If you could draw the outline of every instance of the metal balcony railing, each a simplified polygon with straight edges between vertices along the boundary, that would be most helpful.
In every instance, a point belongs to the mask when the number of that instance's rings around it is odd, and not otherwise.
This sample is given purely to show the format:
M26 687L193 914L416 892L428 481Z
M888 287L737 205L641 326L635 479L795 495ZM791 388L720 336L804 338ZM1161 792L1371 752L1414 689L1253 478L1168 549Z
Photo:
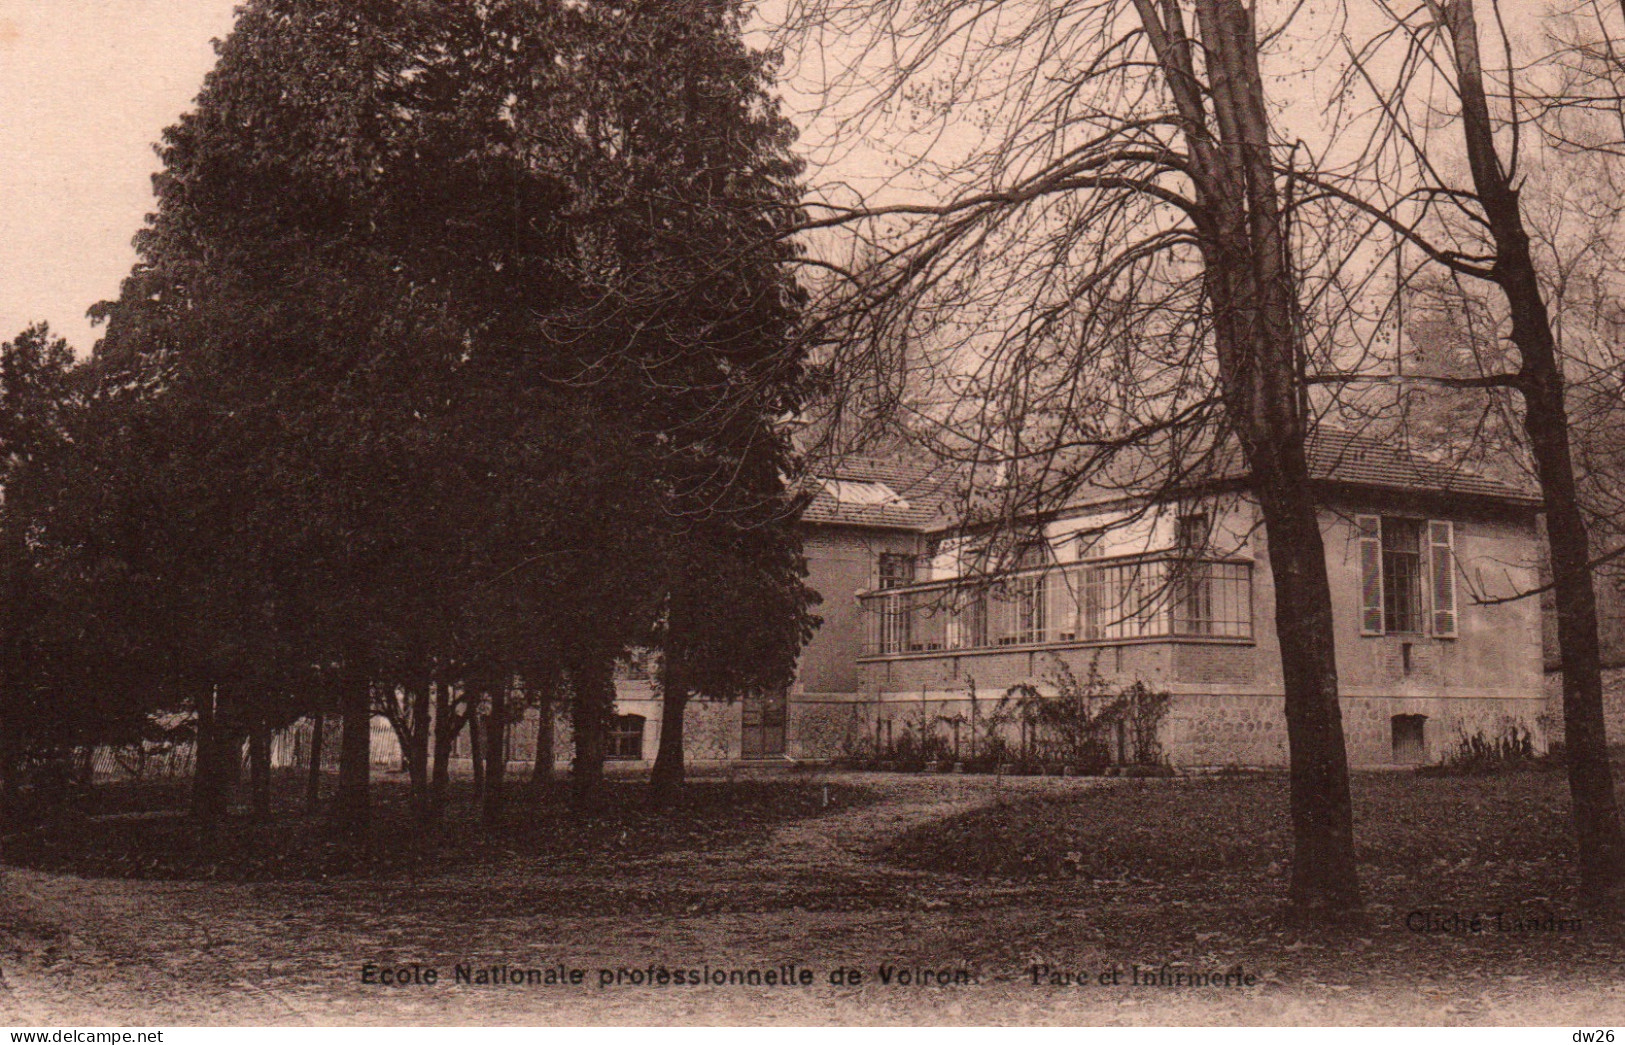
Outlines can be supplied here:
M882 656L1053 644L1108 643L1160 637L1252 639L1252 563L1244 560L1188 558L1169 554L1129 557L1016 571L999 576L915 584L859 595L865 621L864 656Z

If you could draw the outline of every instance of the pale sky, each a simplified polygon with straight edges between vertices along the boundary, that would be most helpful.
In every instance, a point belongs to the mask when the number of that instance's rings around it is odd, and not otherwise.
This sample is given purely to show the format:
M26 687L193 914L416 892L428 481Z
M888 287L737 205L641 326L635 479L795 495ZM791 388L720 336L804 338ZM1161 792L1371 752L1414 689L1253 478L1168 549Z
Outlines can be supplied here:
M0 0L0 340L8 340L30 322L44 319L85 355L98 335L83 314L94 302L115 296L135 257L130 241L152 206L150 175L159 166L150 146L191 103L214 60L211 40L229 32L236 0Z
M214 59L211 41L230 32L236 0L0 0L0 339L9 339L31 321L46 320L84 355L99 335L84 316L93 303L115 296L135 257L130 241L152 206L150 176L158 165L151 146L192 101ZM867 136L845 143L852 155L829 154L809 134L800 143L828 181L839 172L864 174L860 181L906 182L914 141L908 130L887 129L901 139L885 142ZM1310 99L1323 95L1326 84L1296 86ZM938 135L928 142L934 152L952 143ZM796 111L794 83L781 84ZM821 188L839 198L850 195L827 183ZM954 131L966 131L974 145L974 122ZM1537 0L1512 5L1527 10Z

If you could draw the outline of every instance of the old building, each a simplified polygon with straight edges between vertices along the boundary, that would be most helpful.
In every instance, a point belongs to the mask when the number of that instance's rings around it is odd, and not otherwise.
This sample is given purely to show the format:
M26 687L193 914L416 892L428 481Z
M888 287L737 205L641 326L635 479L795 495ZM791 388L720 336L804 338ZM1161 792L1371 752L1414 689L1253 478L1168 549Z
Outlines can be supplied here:
M1033 530L1013 568L979 571L977 537L938 535L935 554L917 563L911 584L889 584L878 565L876 589L860 596L867 624L858 686L877 739L895 738L898 725L966 720L974 692L981 706L1016 685L1053 695L1071 679L1098 676L1108 691L1138 680L1173 696L1160 736L1161 755L1177 766L1284 765L1287 760L1282 683L1267 545L1256 506L1238 469L1189 484L1178 496L1153 503L1116 494L1080 498ZM1465 474L1375 441L1323 432L1310 445L1333 601L1344 724L1351 764L1366 767L1428 762L1446 755L1464 735L1527 730L1542 745L1544 730L1539 608L1534 598L1508 599L1538 587L1537 501L1529 493L1496 480Z
M822 595L822 625L803 655L797 683L786 693L750 701L691 704L686 732L691 760L822 759L896 750L903 736L931 735L946 757L967 758L1004 697L1014 691L1048 698L1093 674L1110 693L1137 681L1173 697L1159 731L1160 757L1177 766L1278 766L1287 762L1282 685L1267 544L1241 469L1222 469L1157 502L1109 491L1081 496L1020 536L1019 553L990 556L988 537L957 525L958 498L949 471L915 463L855 459L818 469L804 521L809 583ZM1324 432L1310 446L1333 598L1344 721L1351 764L1361 767L1413 764L1441 759L1466 735L1526 730L1543 746L1546 730L1539 600L1507 598L1538 587L1537 499L1525 490L1354 435ZM619 681L616 758L653 759L662 711L643 667L630 664ZM530 723L514 730L515 759L533 758ZM568 727L561 723L555 752L561 763L568 758ZM1127 737L1117 738L1117 755L1129 757Z
M812 499L802 517L809 584L823 599L815 611L823 621L800 658L797 680L789 692L729 703L695 701L687 708L684 746L691 761L830 758L854 751L868 735L866 724L871 718L862 687L864 624L860 595L875 588L908 581L936 534L949 528L953 495L950 476L938 468L899 461L852 458L824 466L809 482ZM617 683L618 759L652 760L657 747L662 709L644 665L624 665ZM534 711L515 731L514 758L531 758ZM556 736L556 757L568 758L568 726L562 721Z

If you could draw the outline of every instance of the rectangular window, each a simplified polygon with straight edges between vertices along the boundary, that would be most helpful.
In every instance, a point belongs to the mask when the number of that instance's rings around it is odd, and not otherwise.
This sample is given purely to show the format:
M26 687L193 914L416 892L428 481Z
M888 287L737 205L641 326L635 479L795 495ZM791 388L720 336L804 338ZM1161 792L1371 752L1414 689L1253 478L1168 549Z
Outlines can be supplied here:
M880 613L879 653L902 653L910 651L913 645L914 601L908 593L899 593L884 598L879 605ZM885 552L878 556L878 589L885 590L900 588L914 583L916 558L910 554Z
M1138 562L1096 567L1088 571L1083 587L1084 601L1081 634L1087 639L1108 639L1133 638L1165 633L1166 586L1168 581L1167 564L1163 562Z
M1422 524L1414 520L1383 517L1382 525L1383 579L1385 631L1419 633L1424 630L1423 615L1424 596L1421 540Z
M1232 638L1251 638L1252 611L1250 567L1247 563L1199 561L1178 564L1180 572L1175 576L1173 614L1173 634L1187 636L1210 636Z
M1396 715L1391 718L1392 759L1395 764L1415 765L1424 763L1427 758L1426 734L1425 729L1426 715Z
M1212 635L1215 629L1213 564L1193 561L1176 562L1175 591L1175 633L1186 635Z
M643 756L643 735L645 720L643 716L633 714L615 715L612 721L609 732L606 758L613 760L641 760Z
M898 593L884 597L881 603L881 620L880 653L900 653L909 651L912 641L913 608L908 593Z
M787 700L784 690L774 690L764 694L747 695L742 702L742 722L741 755L745 758L763 758L781 756L786 752L785 740L787 713Z
M1014 638L1017 643L1040 643L1046 641L1047 619L1047 574L1041 573L1017 578L1014 583L1016 599L1016 633Z
M1177 516L1175 531L1175 543L1177 553L1184 556L1195 556L1201 554L1207 546L1209 535L1209 525L1208 516L1202 513Z
M913 584L915 575L915 556L897 553L882 553L879 558L878 588L886 589Z
M1443 521L1424 521L1394 517L1358 516L1356 522L1361 574L1361 634L1406 633L1453 637L1457 628L1454 579L1453 524Z
M997 645L1015 645L1047 642L1047 605L1048 575L1043 573L1016 576L995 587L991 593L989 630L993 635Z
M1083 572L1080 585L1081 590L1078 605L1077 633L1086 640L1098 640L1104 637L1105 606L1107 601L1106 570L1098 568L1090 568Z
M982 648L988 645L988 629L987 596L984 590L974 588L960 591L957 595L955 611L950 619L949 641L951 648L966 649Z

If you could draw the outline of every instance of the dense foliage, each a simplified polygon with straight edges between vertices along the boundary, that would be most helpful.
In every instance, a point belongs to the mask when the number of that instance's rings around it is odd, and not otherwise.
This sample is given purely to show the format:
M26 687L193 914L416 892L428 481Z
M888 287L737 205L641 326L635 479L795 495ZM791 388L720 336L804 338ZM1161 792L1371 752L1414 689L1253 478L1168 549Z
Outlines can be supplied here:
M802 302L780 234L795 220L799 166L788 150L793 135L768 94L772 58L744 46L736 0L613 3L255 0L244 6L192 111L163 135L157 209L136 239L139 260L117 300L99 307L108 331L82 377L95 457L58 472L96 468L106 510L45 539L73 546L98 593L113 583L136 646L162 654L146 710L193 710L199 730L200 806L217 809L243 734L262 734L314 709L338 708L346 720L340 806L352 825L366 816L366 727L373 703L405 695L424 737L429 691L451 694L463 719L482 713L496 737L516 713L510 694L563 678L574 682L578 759L601 760L609 665L629 650L665 640L673 597L692 600L694 575L725 605L735 584L772 593L774 614L707 630L693 645L733 666L717 696L786 682L809 622L782 417L797 407L802 366L794 335ZM121 633L81 604L85 643L116 641ZM69 704L94 698L81 686L56 698Z

